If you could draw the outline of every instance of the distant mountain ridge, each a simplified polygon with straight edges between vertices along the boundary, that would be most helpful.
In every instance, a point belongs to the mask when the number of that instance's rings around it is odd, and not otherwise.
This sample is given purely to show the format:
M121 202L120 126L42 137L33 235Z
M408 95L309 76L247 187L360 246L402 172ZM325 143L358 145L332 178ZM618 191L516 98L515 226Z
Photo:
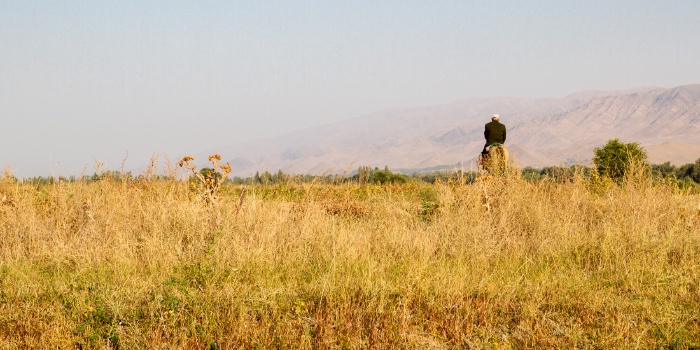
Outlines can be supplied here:
M475 157L483 146L483 129L492 114L498 113L508 128L507 144L516 161L522 166L536 167L589 162L594 148L602 145L611 138L618 138L625 142L638 142L645 147L651 147L650 160L656 163L669 161L675 164L684 164L700 157L700 84L672 88L646 87L614 92L589 91L572 94L562 98L529 99L505 97L470 98L442 105L417 108L383 110L341 122L306 129L256 141L219 147L209 151L219 153L232 163L233 175L249 176L258 171L317 174L324 173L342 173L363 165L409 170L413 169L461 167L466 170L475 169Z

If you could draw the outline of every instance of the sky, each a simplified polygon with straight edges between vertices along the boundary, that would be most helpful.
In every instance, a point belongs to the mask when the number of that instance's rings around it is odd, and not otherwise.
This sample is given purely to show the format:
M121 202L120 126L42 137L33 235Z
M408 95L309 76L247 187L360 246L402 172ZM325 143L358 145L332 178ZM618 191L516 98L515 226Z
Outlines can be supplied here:
M700 1L694 0L575 0L485 1L476 0L394 1L372 0L335 1L113 0L0 0L0 167L10 169L18 177L93 174L99 161L101 170L139 170L155 155L163 162L222 146L269 137L296 130L341 121L383 109L438 105L470 97L506 96L532 98L561 97L583 90L615 90L646 86L672 87L700 82Z

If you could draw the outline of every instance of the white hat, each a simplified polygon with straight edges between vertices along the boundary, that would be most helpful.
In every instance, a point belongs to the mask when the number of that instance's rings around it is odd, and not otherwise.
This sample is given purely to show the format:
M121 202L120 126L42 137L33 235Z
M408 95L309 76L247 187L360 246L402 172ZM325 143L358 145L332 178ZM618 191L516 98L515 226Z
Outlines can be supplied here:
M499 120L500 118L501 117L497 114L493 114L492 119L495 120Z

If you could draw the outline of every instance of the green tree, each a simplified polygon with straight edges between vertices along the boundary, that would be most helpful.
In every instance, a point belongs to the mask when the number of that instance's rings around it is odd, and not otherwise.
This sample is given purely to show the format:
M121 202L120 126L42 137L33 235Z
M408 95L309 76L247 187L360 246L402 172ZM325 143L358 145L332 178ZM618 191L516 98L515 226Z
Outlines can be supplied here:
M372 172L369 179L369 182L374 183L382 184L387 183L403 183L407 182L407 178L403 175L398 173L392 173L389 169L387 165L384 170L380 170L376 167Z
M266 170L261 176L261 182L265 185L269 185L271 182L272 178L272 174L268 171Z
M691 172L691 177L696 183L700 183L700 158L696 160L696 161L694 164L692 174Z
M652 172L656 175L662 177L676 176L677 170L678 170L676 166L672 165L669 161L666 162L662 164L656 164L652 165Z
M354 175L353 176L353 180L357 180L360 184L363 184L368 182L372 173L372 170L370 166L359 166L356 174Z
M611 139L603 147L594 149L594 156L593 161L599 173L604 176L607 176L613 179L620 179L630 170L632 166L647 165L646 161L647 157L646 151L636 142L628 143L624 143L617 139Z
M691 180L697 183L700 183L700 159L697 159L695 163L686 164L678 168L677 172L676 172L679 179L686 179Z

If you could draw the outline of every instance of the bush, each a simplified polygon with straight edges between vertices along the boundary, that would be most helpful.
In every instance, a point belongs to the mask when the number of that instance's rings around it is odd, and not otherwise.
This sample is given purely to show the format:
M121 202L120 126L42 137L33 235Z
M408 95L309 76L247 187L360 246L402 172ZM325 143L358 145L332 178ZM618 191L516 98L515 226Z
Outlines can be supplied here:
M627 172L633 166L641 165L648 166L646 161L647 157L646 151L636 142L628 143L619 142L619 139L611 139L601 148L595 148L593 161L596 166L598 173L613 179L622 179Z

